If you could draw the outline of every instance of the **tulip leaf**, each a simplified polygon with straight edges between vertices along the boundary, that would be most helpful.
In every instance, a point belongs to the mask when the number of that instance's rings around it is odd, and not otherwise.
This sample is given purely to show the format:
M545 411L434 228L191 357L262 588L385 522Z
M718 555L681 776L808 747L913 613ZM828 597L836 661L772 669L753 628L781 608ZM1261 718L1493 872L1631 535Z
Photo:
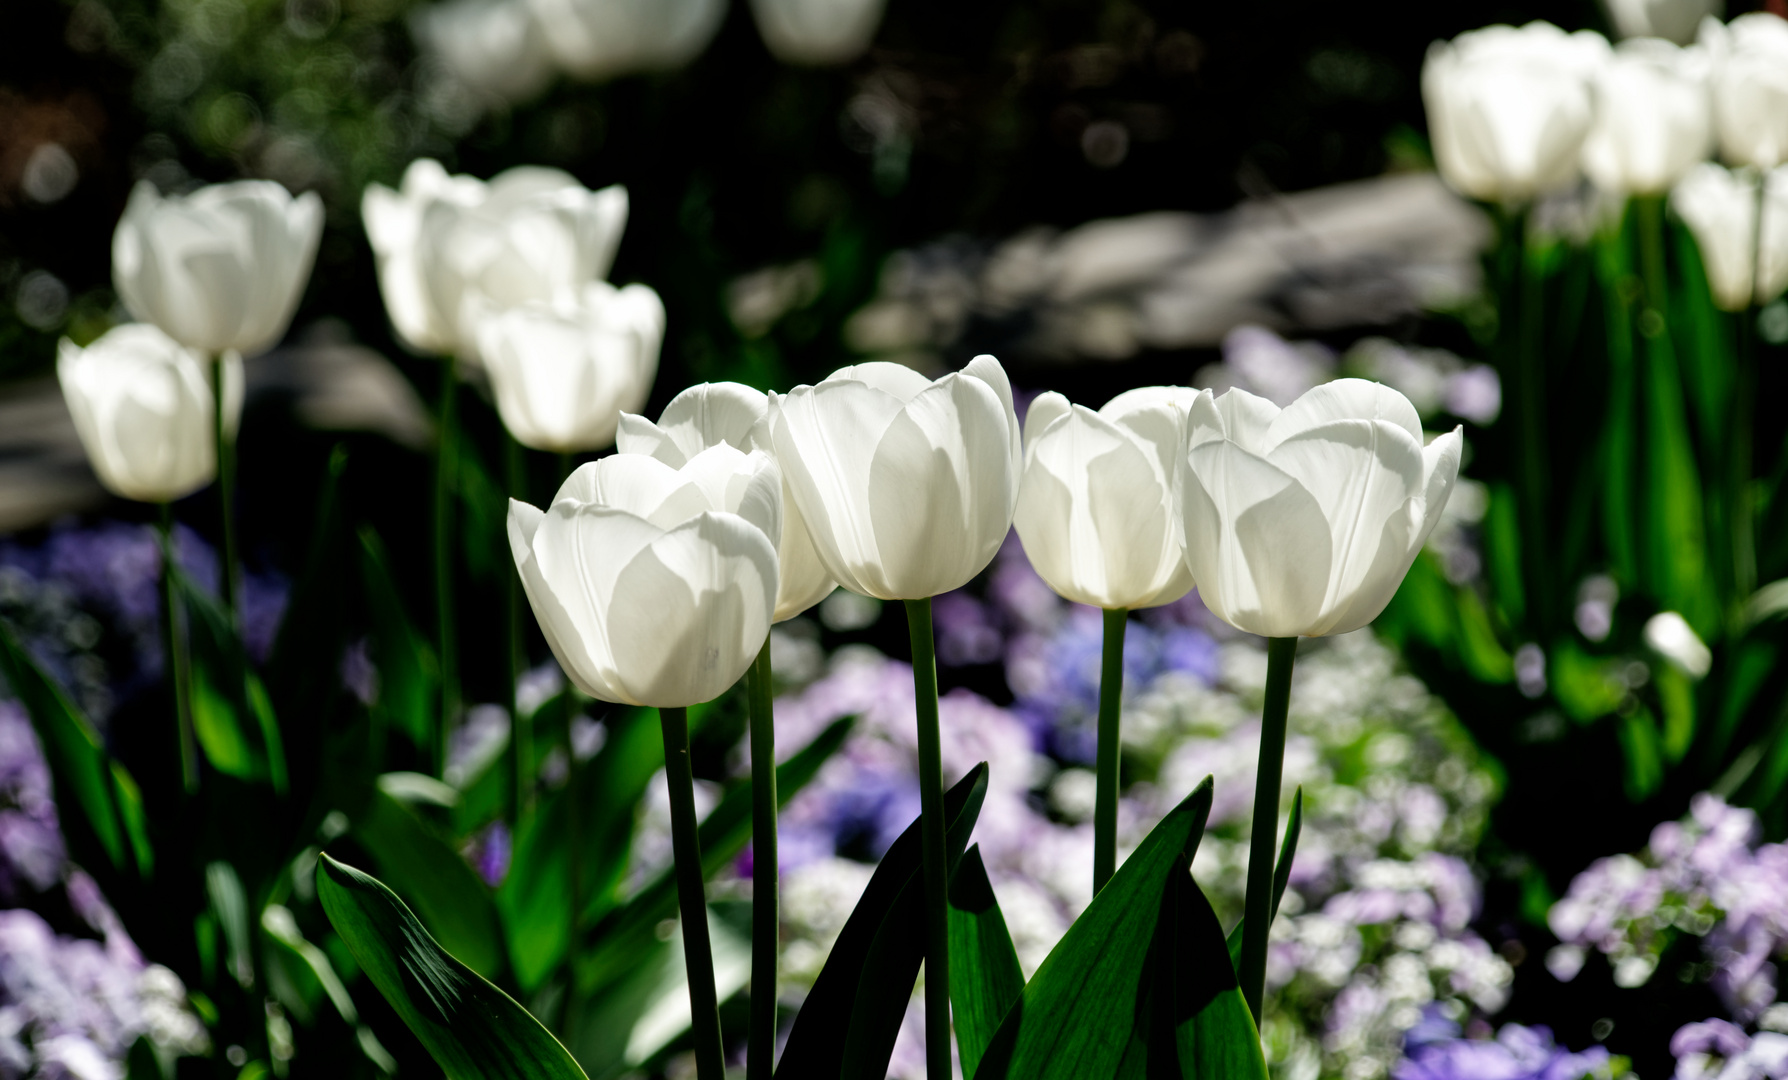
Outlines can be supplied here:
M1011 1006L1021 997L1025 981L1007 927L976 844L965 852L952 876L948 898L951 998L954 1027L963 1074L972 1078L984 1052Z
M278 725L265 690L249 664L243 644L221 604L176 567L174 581L182 606L189 616L193 658L192 709L194 731L209 763L220 772L244 780L268 779L276 791L283 793L287 786L285 760Z
M1302 793L1301 785L1295 791L1292 808L1273 874L1269 924L1276 918L1284 892L1287 887L1302 823ZM1232 928L1227 940L1227 952L1238 973L1245 917Z
M920 822L915 820L889 847L840 933L791 1030L776 1075L791 1078L885 1076L887 1060L910 998L924 953L924 931ZM978 816L986 792L987 766L982 762L944 794L946 845L955 863Z
M380 537L368 526L359 531L361 554L361 571L373 625L372 657L379 675L377 697L372 708L375 715L405 733L417 747L430 746L436 713L435 698L439 684L439 667L434 654L407 615L390 569L390 562Z
M318 893L326 914L364 971L452 1080L586 1080L585 1074L562 1045L522 1007L438 945L396 895L377 880L324 854L318 869Z

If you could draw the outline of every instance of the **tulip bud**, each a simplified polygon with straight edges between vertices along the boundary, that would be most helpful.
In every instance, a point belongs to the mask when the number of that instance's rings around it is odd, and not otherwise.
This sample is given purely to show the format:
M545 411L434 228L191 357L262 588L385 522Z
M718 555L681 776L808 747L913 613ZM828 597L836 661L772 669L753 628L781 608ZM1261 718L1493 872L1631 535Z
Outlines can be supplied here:
M1755 12L1738 17L1725 27L1711 19L1703 22L1703 41L1713 54L1712 88L1715 120L1723 157L1731 164L1767 169L1788 163L1788 20L1766 12Z
M1705 17L1719 14L1724 6L1721 0L1604 0L1604 5L1616 32L1622 38L1660 38L1681 45L1693 41L1700 21Z
M93 469L107 489L123 497L146 502L171 502L209 484L216 475L213 396L205 360L149 323L116 326L83 350L65 338L59 344L57 372L75 427ZM232 352L224 357L225 424L232 436L240 417L244 386L242 361Z
M1671 206L1694 234L1716 306L1728 311L1743 311L1754 299L1759 304L1768 303L1788 288L1788 166L1779 167L1766 174L1760 253L1757 229L1757 175L1751 170L1731 171L1709 161L1694 168L1671 193ZM1753 289L1754 266L1760 270Z
M1458 428L1423 447L1419 416L1406 398L1392 389L1362 380L1342 379L1316 387L1284 409L1236 388L1215 399L1203 391L1189 410L1186 450L1179 463L1188 564L1207 608L1237 628L1268 637L1315 636L1344 633L1370 623L1387 605L1440 516L1456 480L1463 440Z
M1611 53L1605 38L1585 30L1570 35L1547 22L1533 22L1521 28L1491 26L1430 46L1422 71L1422 88L1437 165L1447 182L1467 196L1485 200L1520 201L1569 185L1578 175L1578 157L1593 116L1590 80Z
M735 382L705 383L685 389L667 405L656 424L640 416L622 413L616 447L624 454L647 454L677 469L708 448L720 445L772 453L768 418L769 397L760 391ZM805 522L788 489L785 476L783 487L783 528L778 550L779 588L773 621L781 622L801 614L828 596L836 586L819 559Z
M871 362L841 369L816 386L799 386L788 395L771 398L769 423L778 461L826 571L846 589L881 599L922 599L963 586L989 564L1009 532L1022 464L1020 436L1009 383L997 359L980 355L963 370L932 381L897 363Z
M455 78L470 88L509 103L521 102L539 93L555 74L545 34L525 0L452 0L416 9L411 19L412 30L421 45Z
M163 197L145 180L134 188L113 237L113 278L116 289L133 316L154 324L184 346L209 354L233 350L252 356L276 344L287 328L309 278L322 226L322 205L314 191L294 198L280 185L270 181L244 181L206 186L187 196Z
M1033 568L1057 592L1069 600L1108 609L1149 607L1172 602L1187 594L1194 584L1184 556L1183 526L1176 491L1178 454L1183 441L1187 411L1198 392L1179 387L1149 387L1123 393L1096 413L1052 392L1033 400L1025 421L1025 467L1013 520Z
M700 453L679 470L644 455L620 454L581 467L564 483L547 511L511 499L507 524L512 551L527 597L551 649L572 682L589 695L607 701L664 708L689 706L718 697L741 677L758 654L768 632L778 584L776 545L781 533L781 479L773 459L721 445Z
M1712 124L1707 85L1707 58L1703 50L1681 48L1664 41L1647 38L1621 42L1612 61L1598 70L1595 80L1596 120L1584 144L1582 160L1585 172L1602 189L1622 194L1655 195L1666 191L1711 150Z
M723 0L529 0L546 31L548 43L559 63L574 76L589 80L604 80L631 73L673 70L685 66L707 47L722 23L727 8Z
M621 411L640 408L648 397L656 373L666 317L662 303L650 288L637 284L618 289L605 282L589 282L576 294L562 295L553 303L530 302L513 308L497 308L479 295L468 301L469 317L506 428L521 444L536 449L563 453L601 449L613 443Z
M850 62L866 50L880 23L886 0L752 0L751 8L761 35L772 54L787 63L813 65L834 65Z

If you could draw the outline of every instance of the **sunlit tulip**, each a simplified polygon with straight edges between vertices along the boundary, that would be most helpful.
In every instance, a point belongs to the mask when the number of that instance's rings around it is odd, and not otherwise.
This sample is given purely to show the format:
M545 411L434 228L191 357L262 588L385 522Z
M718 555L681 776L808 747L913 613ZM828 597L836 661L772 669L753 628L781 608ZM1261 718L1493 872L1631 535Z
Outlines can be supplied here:
M1598 71L1595 79L1596 120L1583 146L1583 169L1598 186L1610 192L1639 195L1663 194L1711 151L1712 127L1707 81L1708 58L1701 49L1680 47L1658 39L1644 38L1621 42L1612 60Z
M772 458L722 445L700 453L679 470L645 455L621 454L582 466L564 483L547 511L512 499L507 523L511 547L530 605L557 660L578 688L600 700L666 708L682 707L714 699L734 684L756 658L769 630L778 581L776 545L781 529L781 479Z
M1760 256L1757 250L1757 175L1753 170L1730 171L1710 161L1694 168L1671 193L1671 206L1695 236L1716 305L1727 311L1742 311L1750 302L1767 303L1788 288L1788 166L1779 167L1766 174ZM1753 290L1754 267L1760 270Z
M1569 34L1546 22L1533 22L1521 28L1491 26L1430 46L1422 71L1422 90L1437 164L1444 179L1463 194L1483 200L1520 201L1568 185L1578 174L1578 157L1594 116L1590 80L1610 55L1610 45L1599 35L1586 31Z
M182 344L210 355L232 349L250 357L276 344L289 325L311 272L322 226L322 203L313 191L294 198L278 183L257 180L211 185L184 196L162 197L151 182L138 182L113 236L113 279L117 291L134 317L153 323Z
M1125 392L1095 412L1052 392L1033 400L1025 421L1025 467L1013 520L1032 566L1055 591L1070 600L1107 609L1151 607L1181 598L1195 584L1185 562L1182 520L1175 491L1178 453L1182 445L1187 411L1198 392L1177 387L1151 387Z
M486 307L470 316L503 423L516 441L535 449L564 453L602 449L613 443L621 411L640 408L649 395L657 369L666 313L655 291L637 284L618 289L605 282L592 282L549 303L533 302L510 308Z
M597 81L635 72L671 70L684 66L704 50L718 30L726 12L725 0L529 0L547 33L548 43L559 63L573 76Z
M523 101L543 90L555 72L543 29L525 0L450 0L416 9L412 17L412 29L421 44L455 78L467 86L510 103Z
M63 338L59 346L57 372L77 433L95 472L106 487L120 496L144 502L171 502L209 484L216 475L216 448L213 436L214 402L205 359L150 324L138 323L115 327L84 349ZM232 436L241 413L244 383L241 357L231 352L224 357L225 424Z
M1318 386L1282 410L1264 399L1234 389L1217 398L1202 393L1191 408L1180 476L1188 564L1208 609L1239 629L1269 637L1318 636L1348 632L1370 623L1390 600L1442 512L1457 475L1462 444L1459 428L1423 446L1419 416L1405 397L1381 384L1346 378Z
M449 176L438 162L422 158L407 168L400 191L370 184L361 205L367 233L377 259L381 290L395 330L412 347L422 352L475 354L463 304L468 293L477 293L500 307L548 301L607 275L625 226L629 204L625 189L617 185L591 192L562 171L536 167L514 167L486 183L467 176Z
M897 363L875 362L844 368L820 383L771 399L769 422L777 459L828 574L847 589L881 599L922 599L963 586L989 564L1009 531L1022 466L1020 436L1009 383L997 359L980 355L961 371L933 381Z
M777 58L790 63L816 65L839 64L854 59L866 50L880 23L886 0L752 0L751 8L761 35L767 47Z
M1754 12L1740 16L1724 26L1711 19L1703 23L1702 41L1714 55L1712 82L1715 121L1722 155L1731 164L1770 169L1788 162L1788 20L1767 12Z
M1695 39L1698 25L1705 16L1720 14L1724 6L1721 0L1603 0L1617 35L1623 38L1660 38L1679 44L1686 44Z
M1706 676L1712 667L1712 652L1685 619L1678 612L1666 611L1653 616L1644 624L1643 637L1647 645L1680 671L1696 679Z
M709 447L725 444L740 449L773 453L768 426L768 396L754 388L730 382L700 384L681 391L666 407L656 424L641 416L623 413L616 444L621 453L650 455L677 469ZM780 568L778 597L773 621L780 622L802 613L827 596L835 587L814 548L805 523L784 482L782 534L778 554Z

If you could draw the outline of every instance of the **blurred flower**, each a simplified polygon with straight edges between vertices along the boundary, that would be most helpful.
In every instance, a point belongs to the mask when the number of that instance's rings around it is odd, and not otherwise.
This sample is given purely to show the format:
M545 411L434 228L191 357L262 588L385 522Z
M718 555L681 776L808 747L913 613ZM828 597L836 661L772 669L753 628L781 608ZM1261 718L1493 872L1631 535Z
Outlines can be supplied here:
M1392 1070L1392 1080L1608 1080L1627 1071L1616 1069L1608 1051L1600 1045L1576 1054L1556 1044L1549 1028L1505 1024L1494 1038L1463 1038L1457 1025L1435 1014L1421 1026L1411 1031L1406 1047L1407 1058Z
M854 59L866 50L881 20L886 0L752 0L751 9L766 46L778 59L795 64L821 65L842 64Z
M648 454L674 468L681 468L692 458L712 446L724 444L743 451L759 450L774 456L767 420L769 400L765 393L735 382L703 383L683 390L666 406L657 423L623 411L616 445L622 453ZM785 472L783 484L783 526L778 552L779 582L774 622L781 622L801 614L831 594L836 587L820 561L798 506L789 492Z
M1671 205L1695 235L1715 303L1726 311L1743 311L1753 300L1764 305L1788 288L1788 166L1779 166L1764 174L1763 230L1760 238L1757 229L1757 174L1750 169L1731 171L1706 161L1690 171L1672 192ZM1762 269L1752 289L1754 267Z
M411 29L424 49L439 59L448 72L465 85L509 103L525 101L544 89L554 72L546 35L525 0L451 0L414 10Z
M933 381L898 363L872 362L841 369L816 386L802 386L770 402L769 422L779 463L822 562L832 577L849 590L884 599L921 599L958 588L986 568L1009 532L1022 467L1020 434L1009 383L997 360L983 354L961 371Z
M1707 674L1712 664L1712 653L1684 618L1679 613L1666 611L1653 616L1645 624L1643 635L1647 645L1677 668L1693 678L1701 678Z
M1723 0L1602 0L1617 35L1623 38L1660 38L1681 45L1693 41L1702 19L1708 16L1718 16L1724 8Z
M322 228L322 203L313 191L294 198L280 184L271 181L253 180L206 186L189 195L163 198L148 180L137 183L113 237L113 281L122 300L137 318L153 323L183 345L210 355L232 349L250 357L276 344L287 329L309 278Z
M411 347L424 352L464 354L464 359L476 359L465 301L469 293L481 294L492 308L550 301L608 275L628 214L627 192L618 185L591 192L562 171L530 166L511 168L487 183L468 176L449 176L436 160L421 159L408 166L399 192L376 184L368 185L361 210L378 265L381 290L395 330Z
M1722 154L1729 163L1771 169L1788 162L1788 21L1765 10L1741 15L1725 26L1711 19L1702 23L1702 39L1714 58L1712 82L1714 113Z
M555 657L578 688L600 700L661 707L687 706L717 698L744 674L768 635L777 589L776 547L782 525L780 474L772 458L722 445L699 453L679 470L644 455L621 454L580 467L561 487L548 511L511 499L508 526L511 549L529 601Z
M1424 448L1420 419L1410 402L1394 390L1361 380L1343 379L1314 388L1284 410L1239 389L1214 399L1203 392L1190 409L1186 457L1179 463L1188 564L1208 609L1239 629L1272 637L1342 633L1370 623L1389 601L1442 512L1457 476L1463 438L1458 428Z
M1594 115L1590 83L1598 69L1607 62L1611 48L1602 36L1585 30L1570 35L1547 22L1532 22L1521 28L1497 25L1465 33L1450 42L1437 42L1429 48L1422 72L1422 89L1437 163L1444 178L1462 194L1489 201L1520 201L1568 185L1577 175L1579 152Z
M79 437L96 474L109 490L124 497L147 502L171 502L208 484L215 476L214 399L202 358L148 323L117 326L84 349L63 338L59 346L57 373ZM240 417L244 382L241 358L232 351L224 360L225 425L232 434Z
M603 449L614 441L621 412L641 407L651 392L666 320L662 302L654 291L639 283L618 289L604 281L592 281L547 303L537 301L497 310L480 296L468 300L468 316L506 428L523 446L562 453Z
M1183 528L1175 490L1176 459L1185 433L1186 411L1197 392L1179 387L1147 387L1120 394L1096 413L1051 391L1031 402L1025 422L1025 465L1013 521L1036 570L1058 593L1071 600L1107 609L1152 607L1179 599L1194 586L1185 562Z
M1724 1020L1714 1018L1685 1025L1673 1035L1670 1045L1671 1055L1677 1059L1674 1080L1782 1080L1788 1076L1788 1035L1772 1031L1762 1031L1753 1036L1745 1033L1743 1029Z
M1712 120L1707 86L1708 64L1704 49L1680 47L1652 37L1621 42L1611 60L1597 71L1594 83L1596 102L1595 121L1583 145L1583 169L1602 189L1620 194L1662 195L1708 154L1712 143Z
M705 50L722 23L726 10L725 0L528 0L546 32L548 45L559 63L571 74L582 79L603 80L632 73L679 69Z

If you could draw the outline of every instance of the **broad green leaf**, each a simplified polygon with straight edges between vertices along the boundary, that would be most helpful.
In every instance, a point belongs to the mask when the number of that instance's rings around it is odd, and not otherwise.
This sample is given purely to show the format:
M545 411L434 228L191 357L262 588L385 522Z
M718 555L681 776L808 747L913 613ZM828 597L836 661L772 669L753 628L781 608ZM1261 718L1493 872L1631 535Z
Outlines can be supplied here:
M920 824L916 821L890 845L840 933L791 1030L776 1075L797 1080L863 1075L845 1072L847 1044L854 1037L864 1059L871 1034L883 1033L892 1047L891 1027L896 1032L910 997L923 953L923 929L914 937L909 924L916 917L913 885L922 890ZM983 762L944 794L944 812L947 836L959 836L955 850L960 851L977 818L986 788L987 767ZM899 1005L891 1017L871 1015L857 1007L859 997L870 997L888 1011ZM897 969L887 947L904 937L908 955ZM869 986L867 977L872 963L877 963L887 985Z
M440 672L434 654L407 615L389 568L389 561L381 540L370 527L362 527L360 534L361 571L373 625L372 656L380 676L373 712L387 723L404 732L417 747L431 745Z
M245 780L267 779L282 794L287 786L285 759L278 726L268 696L249 664L242 643L221 603L177 569L174 578L178 597L189 618L193 665L192 706L195 735L209 762L219 772Z
M1302 803L1301 785L1296 789L1292 807L1273 874L1269 926L1276 917L1288 882L1298 840L1301 833ZM1227 951L1233 966L1239 971L1239 961L1243 937L1245 917L1234 925L1227 939Z
M1189 871L1189 855L1181 854L1169 876L1169 886L1155 946L1156 996L1150 1011L1154 1025L1150 1046L1152 1071L1189 1080L1267 1080L1268 1075L1257 1029L1242 994L1215 913ZM1172 1055L1165 1053L1169 1022L1172 1030Z
M950 883L948 912L952 1017L963 1074L971 1078L1005 1015L1022 994L1025 981L1007 927L976 845L970 847L959 861Z
M360 818L353 822L353 837L377 862L382 876L413 901L428 929L467 966L482 975L495 976L503 966L504 954L501 930L490 895L476 873L447 841L411 810L382 789L372 793Z
M324 910L364 971L452 1080L586 1080L585 1075L563 1046L521 1006L440 947L398 897L376 880L323 854L318 869L318 891Z

